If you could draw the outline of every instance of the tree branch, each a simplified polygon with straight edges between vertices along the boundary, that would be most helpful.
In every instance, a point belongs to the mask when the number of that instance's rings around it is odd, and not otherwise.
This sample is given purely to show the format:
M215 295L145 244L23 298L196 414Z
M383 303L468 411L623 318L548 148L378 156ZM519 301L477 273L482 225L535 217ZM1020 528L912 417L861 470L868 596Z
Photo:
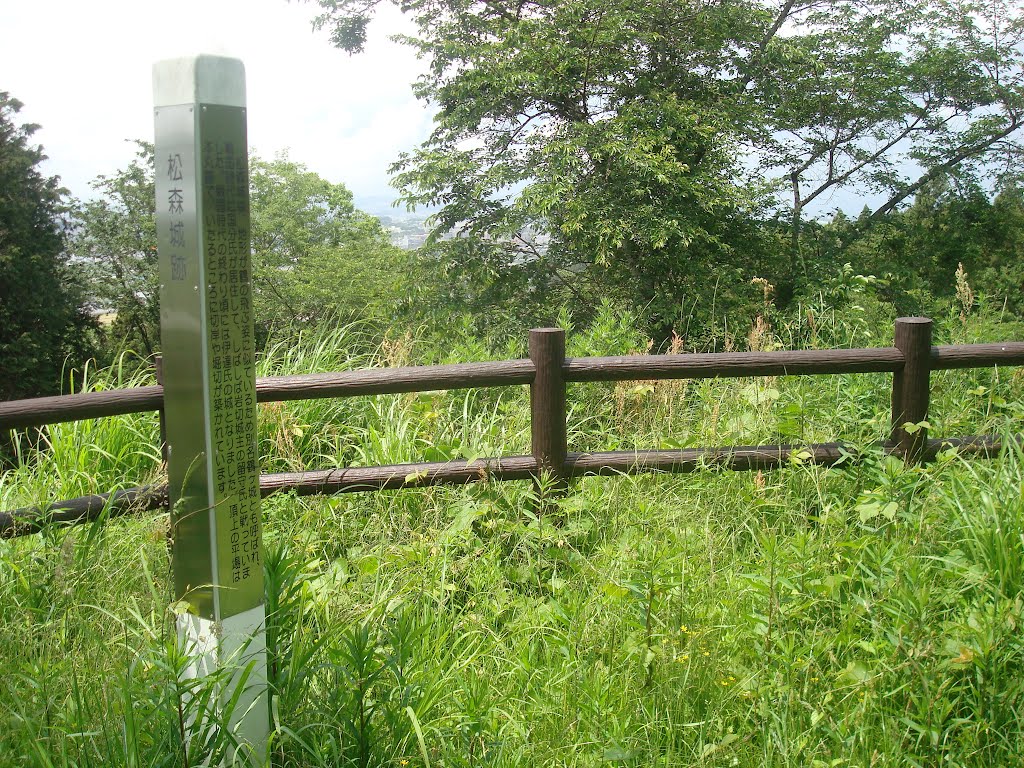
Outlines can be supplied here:
M913 195L932 180L951 170L968 158L984 153L991 147L1017 130L1022 124L1020 115L1011 115L1009 124L1001 131L989 137L981 143L962 148L945 161L931 168L916 181L893 195L890 199L871 214L870 219L875 220L889 213L907 198Z

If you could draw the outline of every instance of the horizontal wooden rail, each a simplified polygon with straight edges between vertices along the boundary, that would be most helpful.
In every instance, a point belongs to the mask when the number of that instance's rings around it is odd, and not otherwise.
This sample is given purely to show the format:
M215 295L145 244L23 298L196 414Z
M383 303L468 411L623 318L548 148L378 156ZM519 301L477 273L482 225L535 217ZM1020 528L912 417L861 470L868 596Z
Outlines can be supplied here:
M358 371L261 378L257 381L257 402L270 402L365 395L372 395L527 384L533 382L534 366L529 359L518 360L409 367L367 369Z
M896 372L904 366L903 354L896 347L880 348L660 355L641 355L566 359L564 374L566 381L602 381L732 377L786 375L811 375L880 372ZM1024 365L1024 342L1007 342L995 344L937 346L931 348L931 370L987 367L994 365Z
M128 488L108 493L90 495L52 503L41 507L27 507L0 513L0 539L14 538L37 532L49 525L71 525L92 522L104 516L114 517L168 507L167 485L153 485Z
M571 476L629 474L639 472L658 472L687 473L714 468L736 471L749 471L777 469L795 462L833 467L847 461L855 464L860 458L842 443L833 442L805 445L740 446L721 448L702 448L671 450L646 450L591 453L570 453L567 458L566 471ZM1001 450L1001 443L996 437L971 437L929 440L925 453L925 460L933 460L941 449L956 449L960 454L990 458Z
M893 347L881 348L669 355L638 355L615 357L568 358L563 365L563 379L572 382L756 376L832 374L899 371L903 365L903 354ZM265 402L526 384L532 384L536 371L531 359L413 367L404 367L262 378L257 380L257 401ZM0 430L16 429L70 421L158 410L163 406L163 388L158 385L0 402ZM931 370L986 367L994 365L1024 365L1024 342L931 347Z
M903 364L903 356L895 347L858 349L653 355L639 355L612 357L568 358L564 366L564 377L568 382L603 381L760 376L892 372L900 369Z
M393 394L409 392L525 384L532 383L535 368L529 359L413 367L403 367L259 378L256 386L258 403L365 395ZM163 387L158 385L0 402L0 429L17 429L55 423L158 410L163 407Z
M795 461L832 467L848 462L855 463L862 458L839 443L820 443L803 446L777 445L669 450L646 450L567 454L563 469L564 477L629 474L639 472L687 473L709 468L735 471L768 470L784 467ZM289 490L304 495L403 489L440 485L460 485L487 480L498 481L530 479L536 475L538 466L533 456L510 456L470 461L431 462L369 467L356 467L261 475L260 483L262 497ZM70 525L95 521L104 516L112 517L168 507L166 485L137 487L56 502L43 507L28 507L0 513L0 538L13 538L37 532L47 525L58 524ZM987 436L928 440L923 456L930 461L940 450L951 448L964 455L992 458L1003 448L1000 439Z
M429 462L373 467L356 467L262 475L260 482L261 492L264 496L281 491L295 490L298 495L328 494L424 487L438 485L459 485L488 480L501 481L530 479L537 473L537 463L531 455L520 455L471 461L459 460L444 462Z
M931 348L931 370L979 368L997 365L1012 366L1024 365L1024 341L966 345L939 346Z
M425 487L435 485L461 485L489 479L499 481L528 479L536 475L537 465L532 456L510 456L470 461L427 462L367 467L357 467L265 474L260 476L260 490L263 497L282 491L294 491L299 495L327 494ZM50 524L75 524L93 521L106 514L114 516L166 507L168 500L166 484L136 487L103 494L96 494L52 503L43 507L28 507L0 513L0 538L11 538L33 533Z
M108 390L75 394L0 402L0 429L17 429L48 424L159 410L163 404L163 386L156 385Z

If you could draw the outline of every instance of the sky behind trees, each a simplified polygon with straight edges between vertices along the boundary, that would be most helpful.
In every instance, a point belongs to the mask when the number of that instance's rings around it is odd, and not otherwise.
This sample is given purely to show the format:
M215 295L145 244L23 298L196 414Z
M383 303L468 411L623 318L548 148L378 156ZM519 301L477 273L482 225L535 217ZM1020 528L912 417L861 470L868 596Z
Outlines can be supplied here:
M0 47L0 87L24 103L21 119L42 125L34 137L49 157L44 171L61 176L63 184L77 197L91 197L90 180L127 165L135 155L134 139L152 140L151 67L158 60L202 52L239 57L246 65L249 109L249 142L264 158L289 148L291 159L304 163L329 180L346 184L361 199L395 196L388 185L387 168L402 150L410 150L429 133L431 112L412 95L410 84L424 68L412 51L388 40L388 36L407 29L405 21L392 9L373 24L366 52L353 57L330 46L326 34L310 29L316 6L273 0L182 0L172 6L131 0L40 0L34 3L0 3L0 25L5 43Z

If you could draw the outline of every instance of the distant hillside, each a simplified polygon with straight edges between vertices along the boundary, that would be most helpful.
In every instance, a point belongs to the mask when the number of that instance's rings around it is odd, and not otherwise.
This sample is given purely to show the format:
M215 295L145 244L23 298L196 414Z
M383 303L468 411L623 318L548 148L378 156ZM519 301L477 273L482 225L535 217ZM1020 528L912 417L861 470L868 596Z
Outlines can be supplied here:
M354 202L357 208L378 218L399 219L416 219L421 220L437 211L439 207L419 207L413 212L409 213L403 205L395 206L397 194L369 195L361 195L354 192Z

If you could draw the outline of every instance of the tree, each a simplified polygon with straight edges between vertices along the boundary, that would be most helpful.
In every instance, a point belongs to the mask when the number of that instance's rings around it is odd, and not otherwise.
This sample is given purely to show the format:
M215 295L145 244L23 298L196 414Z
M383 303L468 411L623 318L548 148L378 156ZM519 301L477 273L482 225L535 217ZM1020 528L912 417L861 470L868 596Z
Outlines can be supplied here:
M956 175L962 187L976 185L988 174L1014 173L1020 162L1019 130L1024 119L1024 74L1022 70L1024 23L1019 5L997 0L985 3L937 0L870 0L783 3L772 25L773 37L750 76L767 130L751 139L761 158L761 167L788 190L792 267L800 260L801 219L807 206L846 186L882 195L870 216L874 223L935 183ZM801 31L782 35L785 26Z
M692 303L707 298L709 280L742 281L759 273L780 284L783 300L803 275L799 227L808 205L841 187L869 188L886 196L877 217L898 207L938 175L987 171L994 152L1015 165L1023 100L1020 8L1001 0L980 7L955 0L649 0L391 0L415 19L419 34L405 39L430 61L430 72L415 85L418 96L438 105L435 130L423 146L394 165L406 202L441 206L432 243L453 271L493 286L549 292L553 286L585 303L610 292L646 308L655 326L678 322ZM383 0L321 0L320 25L331 27L333 43L353 53L362 47L371 13ZM778 208L789 223L788 257L775 253L752 222ZM775 195L788 189L789 204Z
M329 318L342 321L367 320L383 323L393 319L401 297L400 288L406 275L404 252L391 245L378 219L355 209L351 192L344 185L331 183L282 154L269 162L253 158L250 164L254 301L254 313L263 329L301 324L315 324Z
M46 177L38 167L45 158L40 147L30 145L30 138L38 126L16 123L22 104L5 92L0 92L0 400L59 393L66 369L80 365L89 355L93 324L83 305L83 296L75 270L64 249L64 192L57 177Z
M838 215L825 226L810 225L807 240L813 239L824 251L817 256L818 264L850 262L855 272L882 278L875 286L880 297L893 304L899 314L944 315L958 295L957 274L966 274L979 299L988 307L1006 307L1011 315L1020 315L1024 276L1021 257L1024 240L1024 205L1020 189L1013 182L1004 185L992 199L981 189L953 178L937 177L921 188L908 208L878 216L868 207L855 222Z
M139 141L137 155L127 167L110 176L99 176L91 185L99 196L81 205L77 212L77 225L73 239L73 250L87 267L94 300L113 310L114 317L109 333L117 348L129 348L147 358L159 349L159 285L155 217L155 190L153 174L153 145Z
M343 185L331 183L282 155L270 162L250 157L250 179L254 313L259 335L265 339L271 329L314 324L327 318L388 320L401 299L397 286L404 276L402 252L391 246L378 221L354 208L351 194ZM138 141L139 153L129 166L112 175L99 177L92 185L101 196L80 206L73 250L89 268L92 295L117 310L111 333L117 346L127 345L148 356L159 349L159 284L155 229L155 198L152 145Z
M743 280L733 274L745 260L736 255L749 245L752 196L735 182L735 145L728 111L712 107L720 84L692 72L730 69L732 55L724 41L737 34L750 35L743 17L712 12L695 25L692 10L677 3L642 4L620 0L455 3L444 0L423 0L402 5L415 13L421 36L412 42L431 62L431 74L417 85L418 95L439 105L435 130L424 146L395 165L406 202L441 206L429 246L438 253L449 276L463 284L470 299L505 302L505 311L526 314L528 322L547 319L564 299L579 308L596 307L603 297L645 307L653 324L665 329L694 309L706 315L712 310L708 286L724 275L723 289ZM322 23L335 25L335 43L354 51L362 45L366 2L327 3Z
M988 249L986 256L976 273L978 287L998 303L1004 305L1011 316L1024 317L1024 191L1019 184L1010 182L1001 187L993 202L991 224L987 230L988 238Z

